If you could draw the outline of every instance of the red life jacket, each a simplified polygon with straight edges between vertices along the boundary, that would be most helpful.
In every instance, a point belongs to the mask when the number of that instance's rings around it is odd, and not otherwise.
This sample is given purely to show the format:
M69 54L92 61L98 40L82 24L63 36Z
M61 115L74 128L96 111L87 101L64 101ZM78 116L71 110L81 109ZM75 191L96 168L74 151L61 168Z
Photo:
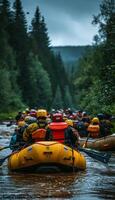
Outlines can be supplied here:
M53 122L49 124L49 128L52 132L52 134L53 140L57 141L61 143L64 143L65 134L65 130L68 126L67 123L63 122Z
M99 137L100 128L99 125L95 125L91 124L89 125L87 130L90 132L90 136L93 138L95 138Z
M46 130L44 128L40 128L38 129L33 132L32 133L32 139L36 142L40 141L44 141L45 139L46 134Z

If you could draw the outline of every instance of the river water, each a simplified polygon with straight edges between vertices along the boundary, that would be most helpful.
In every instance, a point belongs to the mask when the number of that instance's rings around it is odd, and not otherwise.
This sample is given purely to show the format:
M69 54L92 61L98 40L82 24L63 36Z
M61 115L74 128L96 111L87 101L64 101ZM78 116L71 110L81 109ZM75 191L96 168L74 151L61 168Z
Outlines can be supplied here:
M7 160L0 168L0 199L15 200L26 200L49 199L53 200L59 199L59 200L63 199L82 200L105 200L103 199L111 200L115 200L115 153L112 153L112 156L108 165L108 166L101 163L95 160L84 154L86 158L87 166L86 170L72 173L66 173L48 174L26 173L27 174L21 173L16 173L8 171L7 166ZM10 135L12 134L14 127L7 127L3 124L0 128L0 146L4 146L8 144L10 139ZM10 150L7 149L0 152L0 158L2 158L10 153Z

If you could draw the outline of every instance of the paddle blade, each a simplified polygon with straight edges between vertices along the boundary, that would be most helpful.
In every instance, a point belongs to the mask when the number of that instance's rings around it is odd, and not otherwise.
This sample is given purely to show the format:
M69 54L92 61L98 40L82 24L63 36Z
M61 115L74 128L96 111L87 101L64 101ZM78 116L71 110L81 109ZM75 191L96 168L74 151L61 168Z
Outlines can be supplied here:
M1 159L0 160L0 166L4 163L6 159L10 157L13 153L10 154L5 157Z
M108 163L111 157L112 153L108 153L100 152L94 150L83 148L80 147L79 150L82 151L91 157L97 160L106 164Z
M111 156L111 154L107 153L101 154L96 152L84 151L86 153L91 157L106 164L108 163Z
M0 160L0 166L3 164L6 159L6 157L1 159Z
M10 146L6 146L4 147L0 147L0 151L4 150L5 149L10 148Z

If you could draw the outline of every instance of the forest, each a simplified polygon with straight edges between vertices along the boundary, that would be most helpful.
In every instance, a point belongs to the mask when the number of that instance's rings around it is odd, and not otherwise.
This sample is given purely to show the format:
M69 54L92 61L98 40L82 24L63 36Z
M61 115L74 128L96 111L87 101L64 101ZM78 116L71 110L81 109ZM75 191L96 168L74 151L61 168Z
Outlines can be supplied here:
M0 113L10 113L27 108L46 108L49 110L53 108L57 109L62 108L64 109L69 107L73 109L81 109L95 113L100 112L108 112L113 114L115 111L115 56L115 5L114 0L103 0L100 5L100 13L92 18L92 24L99 27L98 34L94 36L94 40L91 48L74 65L71 75L68 75L65 65L60 54L61 53L55 54L52 49L47 27L45 20L40 11L39 5L36 8L35 13L31 22L31 26L29 29L26 18L26 14L24 11L21 0L14 0L13 7L11 7L9 0L1 0L0 3Z
M39 7L36 8L34 16L31 23L31 27L28 31L27 23L24 11L23 12L22 2L19 0L14 1L13 10L11 8L9 0L3 0L0 5L0 64L0 83L1 87L0 94L0 112L9 112L15 110L22 109L26 107L34 108L43 107L50 109L52 106L57 108L59 107L72 106L71 87L65 71L64 65L61 58L60 54L56 55L55 56L51 48L50 41L46 24L44 18L40 12Z
M97 16L93 16L92 23L92 25L96 25L99 27L98 32L98 34L94 36L94 41L92 47L80 60L78 66L77 71L74 75L73 73L72 79L74 83L74 88L76 99L76 104L80 106L80 107L90 111L94 113L101 112L107 112L115 114L115 1L113 0L103 0L100 5L100 12Z

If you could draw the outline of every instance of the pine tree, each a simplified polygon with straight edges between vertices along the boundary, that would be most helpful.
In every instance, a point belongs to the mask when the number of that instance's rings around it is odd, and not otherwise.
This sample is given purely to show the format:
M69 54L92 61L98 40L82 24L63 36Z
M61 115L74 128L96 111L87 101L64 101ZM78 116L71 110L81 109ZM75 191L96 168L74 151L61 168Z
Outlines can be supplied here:
M52 108L58 109L62 109L63 107L63 103L61 91L59 86L58 84L57 88L54 99L52 103Z
M68 85L65 86L65 90L64 103L64 107L67 108L72 108L73 106L72 97L70 92L69 87Z
M52 94L50 81L47 73L43 68L41 64L38 60L37 55L36 57L32 54L34 53L30 53L28 59L28 66L25 77L26 79L27 84L25 84L25 89L24 87L25 92L24 95L26 103L31 107L44 107L49 108L51 103L52 98Z
M14 17L13 29L14 33L13 38L13 42L12 44L17 53L18 54L22 54L20 55L24 54L25 50L27 51L27 23L25 17L25 15L23 10L22 5L20 0L15 0L15 1L13 5L14 11L13 15Z
M114 81L115 73L115 69L114 65L115 61L115 1L113 0L107 0L105 1L103 0L100 6L100 12L98 16L94 16L93 24L99 24L99 35L103 43L102 48L102 54L101 52L103 62L101 62L99 74L99 79L101 80L102 84L102 89L101 87L102 93L102 101L106 104L104 105L109 105L113 103L115 96L114 97L115 86ZM99 63L99 60L98 61Z
M0 94L0 110L3 111L8 109L9 108L12 97L12 92L10 78L9 72L5 69L2 68L2 66L0 66L0 87L1 85Z
M66 72L65 69L62 59L60 54L59 52L57 56L56 54L56 60L55 67L56 69L55 70L56 72L55 73L58 81L59 80L60 80L58 84L59 84L62 94L63 98L64 97L65 91L65 86L68 85L69 85L68 77ZM63 100L64 102L64 99Z
M1 98L1 102L3 99L3 101L0 105L2 104L2 106L5 110L6 106L5 106L7 102L7 105L10 106L6 109L11 109L12 104L14 106L14 110L19 105L21 105L21 100L20 93L19 89L17 85L17 75L15 55L13 50L9 44L9 41L10 35L9 31L11 27L11 18L10 5L8 1L7 0L3 0L0 9L0 18L2 18L2 21L0 20L1 27L0 32L0 71L1 71L0 73L4 73L0 75L2 76L3 74L3 78L1 78L1 94L2 92ZM5 95L6 95L8 99L6 99L6 103L4 102ZM6 81L4 80L6 77Z
M3 0L1 1L0 12L0 25L1 29L5 29L4 30L9 32L11 27L10 24L11 26L12 20L12 13L10 9L10 4L8 0Z
M41 25L40 29L41 35L42 46L42 50L46 51L49 50L50 46L50 42L48 34L48 32L45 21L44 17L42 15Z
M41 55L41 14L38 6L37 6L34 17L31 24L32 24L32 29L30 33L31 39L32 49L35 54L38 55L39 59L42 57L40 57Z
M13 36L11 42L12 45L14 50L16 53L16 62L18 73L18 84L22 92L22 95L25 101L25 94L24 96L25 90L26 89L24 89L28 83L25 77L26 77L27 67L27 59L29 52L29 44L27 32L27 24L24 12L22 6L21 1L19 0L15 0L14 4L13 5L14 10L13 13Z

